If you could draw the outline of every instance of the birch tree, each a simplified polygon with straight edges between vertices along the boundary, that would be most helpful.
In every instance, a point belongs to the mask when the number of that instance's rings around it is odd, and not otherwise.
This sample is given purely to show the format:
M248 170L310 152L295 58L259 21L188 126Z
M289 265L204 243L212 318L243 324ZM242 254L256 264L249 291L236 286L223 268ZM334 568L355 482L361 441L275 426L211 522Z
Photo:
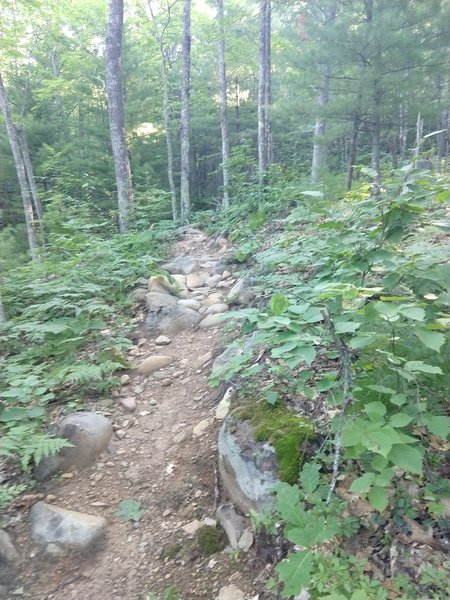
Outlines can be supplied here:
M181 222L186 222L190 214L190 165L189 161L190 157L190 108L189 104L190 94L190 62L191 40L190 24L191 18L191 0L184 0L183 11L183 26L182 57L183 61L182 70L181 114L181 177L180 190L181 212Z
M222 209L228 208L230 204L229 189L229 176L228 163L230 156L230 149L227 106L227 85L226 72L225 49L224 16L224 11L223 0L216 0L216 4L218 25L218 65L220 93L220 119L222 147L222 166L223 182Z
M30 252L33 259L39 258L39 247L36 235L36 226L31 198L27 180L26 170L24 164L20 148L20 144L13 119L1 73L0 74L0 108L4 116L8 139L13 156L22 199L28 243Z
M133 195L130 164L125 134L124 93L123 78L121 60L122 52L124 4L123 0L109 0L108 7L109 7L105 54L106 60L106 89L108 101L108 106L110 133L115 169L119 216L119 229L122 234L127 230L133 203Z
M259 44L259 70L258 93L258 167L260 183L263 183L265 173L269 164L269 135L270 137L269 122L270 86L270 57L271 5L270 0L260 0L260 21Z

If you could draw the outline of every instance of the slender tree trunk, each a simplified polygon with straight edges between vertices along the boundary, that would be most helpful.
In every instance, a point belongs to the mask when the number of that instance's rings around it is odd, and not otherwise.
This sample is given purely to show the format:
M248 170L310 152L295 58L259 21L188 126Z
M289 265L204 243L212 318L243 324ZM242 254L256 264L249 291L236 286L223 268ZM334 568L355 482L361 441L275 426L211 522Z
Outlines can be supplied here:
M414 157L416 161L419 158L421 141L423 136L423 128L424 122L422 117L421 116L420 112L419 112L417 117L416 124L416 145L414 149Z
M42 205L40 201L34 176L28 145L24 131L17 129L17 133L20 144L21 153L28 183L29 189L36 215L41 227L43 226L43 218L44 214Z
M225 51L224 14L223 0L216 0L217 16L219 26L218 55L219 84L220 86L220 117L222 148L222 162L223 184L222 209L228 208L230 204L229 189L229 178L228 163L230 156L230 150L227 107L227 85L226 74Z
M189 104L190 90L190 61L191 39L190 27L191 13L191 0L184 0L183 21L183 32L182 55L183 59L182 78L181 111L181 178L180 189L181 211L181 220L184 224L189 217L190 213L190 142L190 108Z
M28 242L31 255L33 259L39 258L39 248L36 236L34 215L28 185L25 168L23 163L17 131L14 123L2 77L0 72L0 108L4 115L8 138L13 156L22 198Z
M162 49L162 58L163 100L163 115L167 152L167 170L170 192L171 196L172 214L173 221L176 221L178 217L177 196L174 177L173 158L173 147L170 112L167 66L166 58Z
M6 323L7 319L7 317L6 313L2 299L1 292L1 288L0 291L0 324ZM0 277L0 287L2 282Z
M261 185L264 181L265 173L269 163L269 124L270 80L270 13L271 11L270 0L260 0L260 23L259 46L259 70L258 93L258 166L259 178Z
M236 75L235 80L235 101L236 123L236 131L238 143L239 145L241 142L240 117L240 86L239 77L240 76Z
M325 109L329 101L329 89L331 73L331 65L327 63L322 66L323 74L319 90L318 101L319 114L316 119L314 131L314 140L311 173L311 181L315 184L319 182L322 174L326 166L326 145L325 141L326 125L326 120L324 114ZM336 17L336 1L332 0L325 10L323 26L325 27L330 23L334 21Z
M406 156L407 144L408 131L407 122L407 109L406 104L402 102L399 107L399 117L400 121L399 126L399 152L400 160L404 161Z
M446 107L441 113L439 123L439 129L445 130L438 135L438 158L440 162L441 162L447 158L449 153L450 127L450 109Z
M124 98L123 79L121 61L123 30L123 21L124 5L123 0L109 0L108 4L109 8L105 55L106 59L106 88L108 100L108 106L111 142L114 160L118 200L119 218L119 229L122 234L127 230L130 214L133 204L133 196L130 164L125 135Z
M68 144L70 141L70 137L68 127L66 111L65 110L63 100L60 94L55 94L55 99L54 97L58 115L62 122L62 129L65 143ZM52 71L53 76L55 80L59 78L60 73L60 69L58 63L56 49L53 48L50 52L50 59Z
M352 128L351 140L349 153L348 158L348 162L346 180L346 191L350 191L352 186L353 181L354 167L356 161L357 155L357 145L358 139L361 120L359 112L355 112L353 119Z

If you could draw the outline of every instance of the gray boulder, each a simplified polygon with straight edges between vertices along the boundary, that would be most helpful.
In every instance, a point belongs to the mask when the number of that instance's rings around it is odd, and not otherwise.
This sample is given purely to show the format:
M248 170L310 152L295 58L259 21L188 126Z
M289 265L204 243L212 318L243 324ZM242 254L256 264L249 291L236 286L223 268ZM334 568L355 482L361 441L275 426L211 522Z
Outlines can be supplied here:
M112 436L113 430L112 423L104 416L89 412L79 412L64 417L56 427L55 432L57 437L66 438L73 446L63 448L55 454L44 457L36 466L34 470L34 476L38 481L42 481L61 471L67 471L74 467L83 468L92 464L99 454L105 450Z
M150 312L147 317L146 322L146 328L152 332L165 335L173 335L184 329L189 329L196 325L200 322L201 317L196 311L179 305L169 306L164 307L159 310Z
M218 459L219 471L223 485L230 500L245 514L252 510L260 513L274 508L273 487L279 483L278 472L278 461L274 449L269 443L256 441L253 435L252 428L248 421L239 419L231 414L225 420L220 430L218 444Z
M145 302L148 310L155 311L161 308L169 306L175 306L177 303L177 298L167 293L155 292L148 292L145 297Z
M0 528L0 563L15 564L19 559L19 555L13 543L9 534L4 530Z
M200 266L199 262L196 257L188 256L179 256L162 265L162 268L170 273L175 274L180 274L187 275L194 272L199 270Z
M70 550L84 550L92 547L104 534L107 523L105 518L62 508L41 501L34 505L30 512L30 517L33 540L39 543L49 545L48 551L53 554Z
M146 288L143 288L140 287L136 288L130 292L129 296L132 301L136 303L144 303L146 299L146 296L148 292Z

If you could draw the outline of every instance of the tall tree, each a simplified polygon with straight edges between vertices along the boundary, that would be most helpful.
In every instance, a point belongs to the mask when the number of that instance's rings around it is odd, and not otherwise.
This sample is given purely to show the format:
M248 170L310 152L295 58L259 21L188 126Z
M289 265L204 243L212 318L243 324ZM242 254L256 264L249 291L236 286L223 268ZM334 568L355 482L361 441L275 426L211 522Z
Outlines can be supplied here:
M326 121L324 112L329 100L329 91L331 72L331 65L328 60L320 66L322 73L322 77L319 89L318 100L318 106L319 112L315 122L313 151L311 171L311 179L312 183L318 183L320 179L321 174L326 166L326 145L325 141L326 125ZM336 0L332 0L325 6L323 26L327 27L333 22L336 16Z
M109 0L109 7L105 54L106 62L106 84L111 142L114 160L118 200L119 218L119 229L122 234L127 230L131 210L133 206L133 194L130 164L125 134L124 93L122 66L123 20L124 12L124 0Z
M22 199L29 249L33 259L37 259L39 255L39 248L36 236L34 216L31 197L28 185L26 170L24 164L16 128L13 119L1 73L0 74L0 108L4 115L8 138L13 156Z
M216 5L219 34L218 37L218 65L220 93L220 117L222 148L222 166L223 182L222 209L228 208L230 203L229 190L229 174L228 163L230 156L230 149L227 106L227 84L226 71L225 48L224 17L224 11L223 0L216 0Z
M191 0L184 0L183 11L183 25L182 58L183 62L182 71L181 112L181 177L180 190L181 212L181 219L184 224L189 217L191 208L190 203L190 100L190 69L191 47Z
M260 21L259 44L259 70L258 93L258 169L260 182L262 183L269 163L269 141L270 137L269 120L270 90L270 57L271 35L271 0L260 0Z

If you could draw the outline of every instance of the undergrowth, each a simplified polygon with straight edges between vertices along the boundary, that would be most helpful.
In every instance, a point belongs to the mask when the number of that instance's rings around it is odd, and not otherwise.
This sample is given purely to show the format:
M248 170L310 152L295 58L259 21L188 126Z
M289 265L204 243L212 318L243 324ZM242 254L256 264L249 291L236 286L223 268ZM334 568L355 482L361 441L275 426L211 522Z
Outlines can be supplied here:
M449 296L450 266L448 262L450 222L448 204L450 193L445 178L408 167L395 173L385 184L379 199L373 196L369 181L340 201L324 199L321 193L289 185L286 199L276 178L274 188L253 191L253 210L244 215L246 221L237 222L238 207L232 208L215 230L227 229L238 245L236 252L256 275L271 301L233 313L242 322L242 334L253 334L253 348L264 349L264 362L247 354L231 359L222 378L241 377L243 395L257 391L271 404L286 404L301 415L307 405L317 416L319 431L325 441L318 453L305 464L299 483L278 489L278 516L284 523L285 536L298 548L277 566L278 582L273 583L285 598L299 594L306 587L311 597L332 600L357 600L365 598L448 598L448 584L438 577L426 550L418 567L409 556L409 544L423 543L441 552L441 567L450 544L449 429ZM355 560L342 540L356 533L370 536L371 542L360 550ZM340 514L356 514L356 529L348 529ZM403 567L395 569L388 557L395 550ZM386 557L382 568L372 560L376 551ZM414 499L403 493L412 486L415 491Z

